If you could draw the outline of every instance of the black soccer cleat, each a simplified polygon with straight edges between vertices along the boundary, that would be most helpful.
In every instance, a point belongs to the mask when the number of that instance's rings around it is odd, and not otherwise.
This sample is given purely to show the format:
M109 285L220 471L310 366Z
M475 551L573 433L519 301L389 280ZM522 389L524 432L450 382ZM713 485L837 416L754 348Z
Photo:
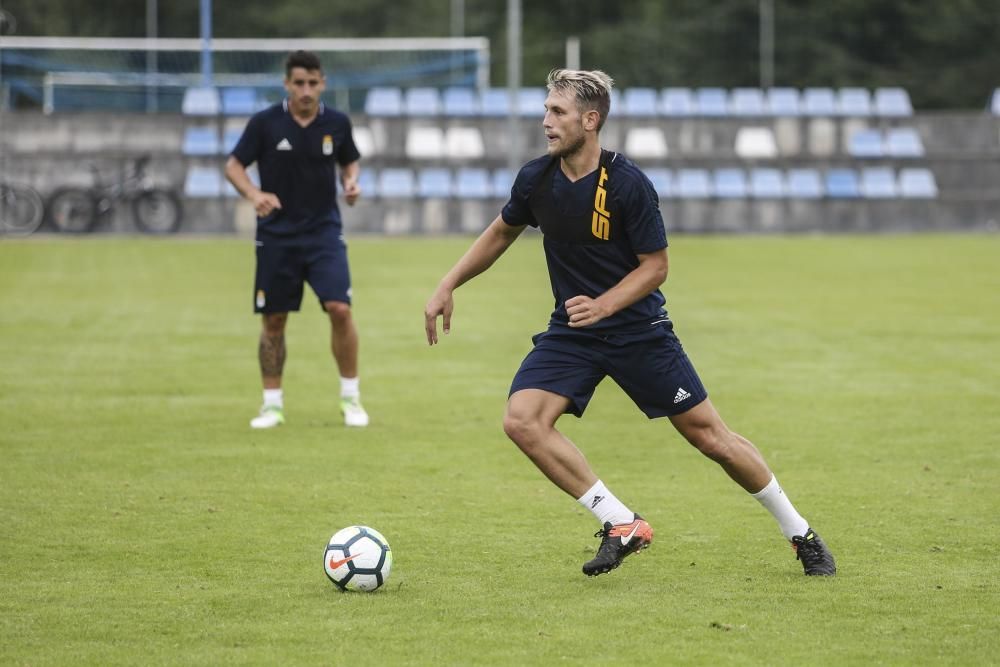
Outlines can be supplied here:
M595 533L595 537L601 537L602 541L594 558L583 565L582 570L585 575L594 576L609 572L619 566L626 556L646 548L650 545L653 538L653 532L649 524L636 513L632 522L624 524L613 525L609 522L605 523L603 529Z
M814 576L832 576L836 574L836 566L833 556L823 541L812 529L808 528L804 536L794 536L791 541L793 549L796 553L796 558L802 562L805 575Z

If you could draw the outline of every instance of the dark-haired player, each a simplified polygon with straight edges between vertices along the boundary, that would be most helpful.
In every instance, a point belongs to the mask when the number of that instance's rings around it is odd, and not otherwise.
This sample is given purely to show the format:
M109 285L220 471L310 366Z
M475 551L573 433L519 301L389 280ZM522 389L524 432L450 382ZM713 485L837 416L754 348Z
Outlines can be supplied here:
M263 316L258 354L264 395L261 411L250 423L253 428L270 428L284 423L282 380L286 351L284 332L289 312L300 308L305 282L309 283L331 323L331 347L340 375L340 408L347 426L367 426L369 419L360 401L358 366L358 335L351 311L351 283L341 218L336 198L338 171L346 202L352 206L361 194L358 183L360 155L353 140L351 123L345 114L330 108L321 101L326 81L318 57L311 52L295 51L286 60L284 85L288 96L284 100L252 116L226 163L226 176L243 197L252 202L257 216L254 309ZM260 179L260 188L250 180L245 169L256 161Z

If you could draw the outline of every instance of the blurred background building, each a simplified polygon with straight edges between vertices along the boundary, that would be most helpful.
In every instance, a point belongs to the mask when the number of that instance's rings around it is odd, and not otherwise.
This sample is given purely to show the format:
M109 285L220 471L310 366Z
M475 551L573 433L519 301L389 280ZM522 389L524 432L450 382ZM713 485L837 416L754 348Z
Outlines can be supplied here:
M439 0L419 3L354 0L350 3L200 1L109 3L62 0L0 1L0 180L32 186L45 199L59 188L92 184L92 169L118 175L140 156L151 155L148 174L157 184L180 191L185 203L181 232L226 233L251 229L254 220L222 177L222 164L250 114L282 98L282 62L289 49L306 48L320 53L328 79L327 102L351 114L363 160L364 202L346 217L349 231L387 234L477 232L493 218L506 198L517 165L545 151L540 125L546 72L558 66L605 69L618 84L602 144L637 161L652 179L671 232L830 232L995 229L1000 211L1000 60L996 41L1000 20L995 1L932 3L840 0L826 3L779 0L722 0L708 4L672 0L638 0L626 3L552 2L522 7L520 1ZM94 229L128 233L136 229L126 211L116 211Z

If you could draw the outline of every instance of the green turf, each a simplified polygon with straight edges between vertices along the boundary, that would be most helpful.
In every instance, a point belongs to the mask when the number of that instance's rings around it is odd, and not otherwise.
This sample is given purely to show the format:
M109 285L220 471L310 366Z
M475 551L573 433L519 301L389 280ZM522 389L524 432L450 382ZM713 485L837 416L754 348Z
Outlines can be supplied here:
M508 382L552 305L538 238L522 238L491 271L459 290L452 333L433 349L423 339L422 308L440 277L470 241L357 239L351 245L357 318L362 337L362 387L372 426L347 431L336 413L337 378L327 348L328 327L312 296L289 324L285 427L254 433L246 424L259 405L255 319L250 312L253 250L248 240L40 239L0 242L0 665L274 665L831 664L994 664L1000 645L1000 471L1000 240L995 236L784 238L674 238L667 301L681 337L726 421L759 445L793 500L835 551L841 571L835 579L807 579L766 512L661 421L649 422L609 382L602 385L585 419L560 422L612 490L652 521L655 545L610 575L587 580L578 571L596 544L594 519L548 483L505 437L500 423ZM371 524L387 536L396 556L391 581L376 594L342 594L324 578L322 548L333 531L354 523Z

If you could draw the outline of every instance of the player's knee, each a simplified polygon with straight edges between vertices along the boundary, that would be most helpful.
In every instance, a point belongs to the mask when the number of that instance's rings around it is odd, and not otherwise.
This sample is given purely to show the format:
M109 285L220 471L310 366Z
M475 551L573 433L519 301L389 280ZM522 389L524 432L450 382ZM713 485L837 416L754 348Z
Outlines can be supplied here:
M508 410L504 415L503 424L504 431L507 436L522 449L531 448L533 444L539 441L542 429L539 421L524 414Z
M281 335L284 331L287 320L287 313L265 313L262 318L262 324L264 332L269 336L274 336Z
M686 436L689 442L708 458L720 464L732 461L735 455L734 445L731 435L727 430L715 427L707 426L707 427L695 429Z
M334 326L342 326L348 324L351 320L351 309L350 305L342 302L337 302L331 301L324 304L326 310Z

